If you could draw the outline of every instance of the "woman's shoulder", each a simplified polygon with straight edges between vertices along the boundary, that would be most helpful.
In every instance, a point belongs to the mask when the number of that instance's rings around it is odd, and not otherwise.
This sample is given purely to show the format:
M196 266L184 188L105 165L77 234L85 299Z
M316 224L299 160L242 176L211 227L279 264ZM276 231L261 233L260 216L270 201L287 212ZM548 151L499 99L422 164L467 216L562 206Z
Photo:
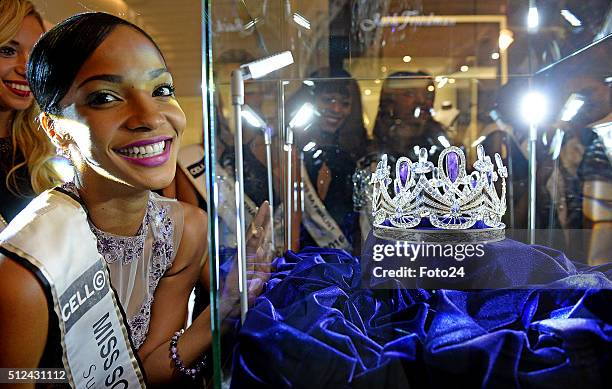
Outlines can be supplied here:
M200 208L185 202L175 200L165 199L172 202L177 206L181 208L183 217L182 223L176 226L177 230L174 234L179 234L180 240L174 263L170 271L170 275L178 272L190 267L199 267L207 251L208 233L208 222L207 213Z
M0 254L0 349L4 350L0 355L0 366L36 367L44 351L47 340L49 318L48 314L47 297L44 289L37 277L28 269L14 260Z

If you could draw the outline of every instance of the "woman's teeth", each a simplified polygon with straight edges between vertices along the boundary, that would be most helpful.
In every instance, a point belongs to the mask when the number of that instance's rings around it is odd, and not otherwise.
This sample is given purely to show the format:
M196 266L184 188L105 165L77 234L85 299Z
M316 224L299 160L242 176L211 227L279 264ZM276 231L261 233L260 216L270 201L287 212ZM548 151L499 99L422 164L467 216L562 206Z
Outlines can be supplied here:
M156 143L144 146L130 147L117 150L117 152L123 155L127 156L131 158L147 158L155 156L163 153L165 149L165 141L161 141Z
M30 92L30 90L29 86L10 82L5 82L6 85L11 88L14 89L26 92Z

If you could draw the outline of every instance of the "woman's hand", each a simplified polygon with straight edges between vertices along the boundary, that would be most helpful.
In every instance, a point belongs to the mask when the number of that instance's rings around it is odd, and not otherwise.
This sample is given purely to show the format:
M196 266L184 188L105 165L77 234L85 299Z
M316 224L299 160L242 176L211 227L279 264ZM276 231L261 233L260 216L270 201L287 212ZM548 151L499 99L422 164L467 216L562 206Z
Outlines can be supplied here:
M263 289L264 283L269 279L271 270L271 263L273 256L273 248L271 244L270 211L269 203L266 200L260 207L258 212L249 226L246 230L246 245L247 277L249 301L249 306L253 303L256 297L260 295ZM230 259L233 263L222 287L219 301L221 320L238 316L240 309L239 271L239 265L237 255L234 258Z

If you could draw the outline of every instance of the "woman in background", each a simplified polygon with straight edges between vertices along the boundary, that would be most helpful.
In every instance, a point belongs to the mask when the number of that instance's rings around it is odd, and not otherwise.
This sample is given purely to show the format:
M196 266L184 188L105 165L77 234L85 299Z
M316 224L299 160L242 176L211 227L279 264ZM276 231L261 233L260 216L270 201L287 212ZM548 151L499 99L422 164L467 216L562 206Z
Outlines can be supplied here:
M300 247L311 246L342 248L352 251L354 239L354 234L357 230L357 214L353 211L352 192L353 184L351 178L355 168L356 161L365 154L367 135L363 122L362 106L358 84L349 73L341 69L337 70L323 69L311 74L312 86L307 87L293 99L293 108L289 112L295 111L306 101L311 101L317 113L310 127L296 133L298 148L303 164L301 175L304 186L304 200L305 208L302 217L302 228L300 232Z
M28 0L1 0L0 5L0 88L0 231L23 209L36 194L59 183L61 178L52 165L52 161L55 151L44 132L38 129L35 120L38 111L26 79L26 63L33 45L44 32L42 19Z
M429 75L423 72L397 72L392 74L384 81L381 92L378 112L374 127L374 138L378 151L387 153L394 157L406 156L414 161L418 160L415 146L426 147L429 152L429 160L437 164L437 157L444 147L439 138L446 136L444 127L432 117L432 112L435 95L435 91L430 91L433 81Z

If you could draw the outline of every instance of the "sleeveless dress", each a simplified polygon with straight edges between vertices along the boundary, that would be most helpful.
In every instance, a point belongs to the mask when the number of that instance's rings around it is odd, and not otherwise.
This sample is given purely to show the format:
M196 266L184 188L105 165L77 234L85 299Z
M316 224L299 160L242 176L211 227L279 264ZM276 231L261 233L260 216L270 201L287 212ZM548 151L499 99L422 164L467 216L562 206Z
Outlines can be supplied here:
M104 259L109 269L112 286L125 313L132 343L135 350L140 349L148 334L155 291L160 280L173 264L181 239L184 218L183 207L177 200L165 198L151 191L141 226L136 236L121 236L107 233L94 226L90 220L89 227L96 237L98 251ZM38 367L62 367L62 352L58 321L51 302L49 306L49 334L46 347ZM73 183L66 183L62 188L78 196L78 191Z

